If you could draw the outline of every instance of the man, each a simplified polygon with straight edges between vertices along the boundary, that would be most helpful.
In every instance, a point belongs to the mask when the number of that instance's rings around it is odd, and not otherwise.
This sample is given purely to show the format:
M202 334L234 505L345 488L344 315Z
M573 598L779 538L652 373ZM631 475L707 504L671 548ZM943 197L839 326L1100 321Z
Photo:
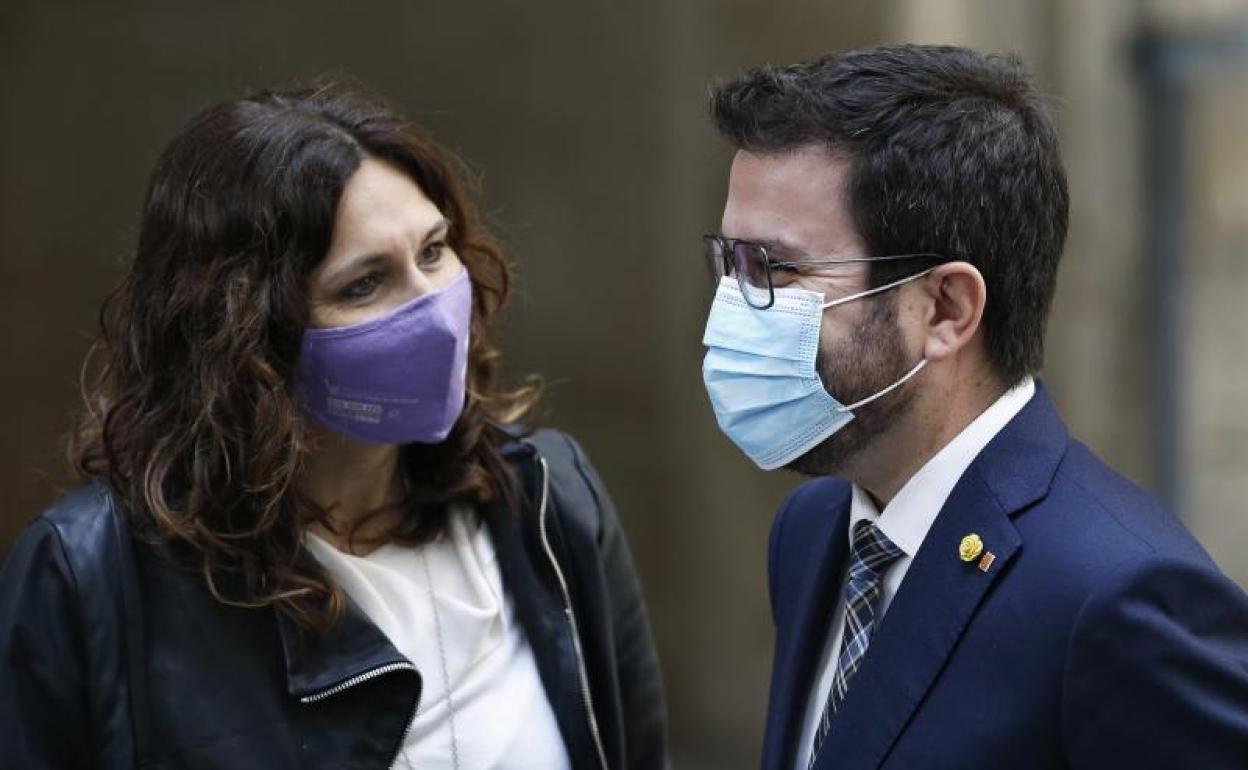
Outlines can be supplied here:
M814 477L790 496L774 519L769 555L771 603L777 632L763 768L1248 768L1248 600L1169 513L1070 438L1037 374L1068 214L1068 193L1053 126L1019 62L952 47L899 46L845 53L790 67L758 69L715 89L711 108L718 131L736 147L720 234L705 239L719 285L705 332L704 379L722 429L763 469L786 467Z

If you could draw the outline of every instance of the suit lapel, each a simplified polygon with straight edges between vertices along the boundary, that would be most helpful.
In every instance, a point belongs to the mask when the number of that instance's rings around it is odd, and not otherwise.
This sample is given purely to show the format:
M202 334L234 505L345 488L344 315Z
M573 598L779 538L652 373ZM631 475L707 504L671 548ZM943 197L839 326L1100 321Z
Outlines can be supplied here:
M854 678L816 765L816 770L838 767L878 767L940 672L981 602L1020 548L1019 534L976 473L968 473L960 482L928 534L873 639L860 669ZM968 563L959 559L959 541L968 533L977 533L983 540L985 553L991 551L995 557L986 571L980 569L978 560Z
M853 681L815 766L816 770L836 768L878 768L939 675L982 601L1003 576L1023 544L1010 517L1046 495L1068 443L1067 433L1042 385L1038 381L1036 395L978 456L958 482L927 535L884 618ZM961 538L972 533L981 536L984 553L993 553L992 563L981 568L980 559L965 563L958 555Z
M838 588L848 554L848 522L851 497L843 492L839 498L816 503L825 509L816 515L792 515L793 520L812 523L809 533L793 533L793 542L801 542L804 552L785 555L788 570L796 570L797 595L790 611L793 621L780 620L779 627L790 631L777 637L777 654L774 664L763 766L769 770L793 767L795 745L800 736L811 683L839 596Z

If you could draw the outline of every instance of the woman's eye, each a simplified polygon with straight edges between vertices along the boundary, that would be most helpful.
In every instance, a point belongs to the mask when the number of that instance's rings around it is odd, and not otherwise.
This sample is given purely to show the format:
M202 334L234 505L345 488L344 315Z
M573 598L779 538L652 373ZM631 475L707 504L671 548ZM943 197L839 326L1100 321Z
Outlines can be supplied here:
M421 253L420 258L420 262L422 266L429 266L438 264L441 260L447 247L446 243L442 241L429 244Z
M374 292L381 281L381 276L375 273L371 273L347 285L340 293L341 297L348 299L361 299L369 296Z

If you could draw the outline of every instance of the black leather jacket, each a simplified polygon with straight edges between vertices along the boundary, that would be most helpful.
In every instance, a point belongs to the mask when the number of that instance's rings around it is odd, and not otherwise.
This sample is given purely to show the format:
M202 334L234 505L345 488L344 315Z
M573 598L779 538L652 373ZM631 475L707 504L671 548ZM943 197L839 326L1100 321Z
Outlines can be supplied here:
M214 601L199 576L167 568L156 547L141 546L132 538L118 500L106 485L91 484L68 495L34 521L17 542L0 573L0 768L388 768L421 696L421 675L353 604L335 633L315 641L271 609L235 608ZM529 502L519 514L496 507L483 511L508 591L524 629L574 768L665 768L664 705L656 657L628 546L601 482L576 443L562 433L540 432L507 448Z

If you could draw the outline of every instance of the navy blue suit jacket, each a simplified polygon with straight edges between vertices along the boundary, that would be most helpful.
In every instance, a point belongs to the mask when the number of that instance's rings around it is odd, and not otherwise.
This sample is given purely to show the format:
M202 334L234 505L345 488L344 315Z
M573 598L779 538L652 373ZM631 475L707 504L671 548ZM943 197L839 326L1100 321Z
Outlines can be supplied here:
M851 685L815 766L818 770L872 768L1133 768L1248 768L1248 596L1222 573L1184 528L1153 498L1112 471L1071 439L1042 386L1033 398L980 454L954 488L912 563ZM827 477L806 483L791 494L774 521L769 552L771 602L777 634L763 762L764 770L791 769L816 671L847 563L850 486ZM959 543L967 533L977 533L996 558L986 571L959 558Z

